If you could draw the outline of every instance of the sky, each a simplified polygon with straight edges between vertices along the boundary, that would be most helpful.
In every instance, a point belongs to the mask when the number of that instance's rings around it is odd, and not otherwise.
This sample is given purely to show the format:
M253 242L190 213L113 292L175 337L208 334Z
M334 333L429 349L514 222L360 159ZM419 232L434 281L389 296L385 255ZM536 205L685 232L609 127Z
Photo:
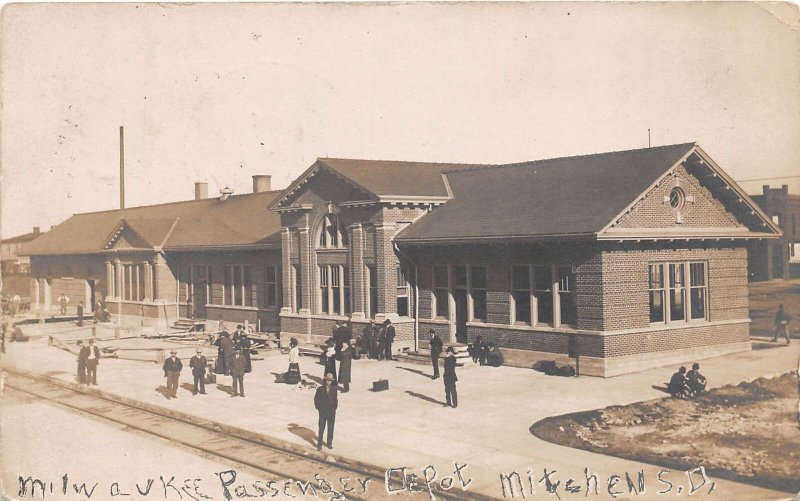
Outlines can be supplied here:
M735 180L792 177L740 183L748 193L760 193L762 184L789 184L791 192L800 193L800 19L796 5L785 3L514 3L486 4L15 4L3 8L0 56L0 236L5 238L58 224L73 214L119 207L119 126L125 129L126 206L192 199L195 181L208 181L211 196L227 185L239 194L252 191L251 175L271 174L273 189L282 189L319 157L333 157L477 163L503 163L647 147L649 128L652 146L697 141Z

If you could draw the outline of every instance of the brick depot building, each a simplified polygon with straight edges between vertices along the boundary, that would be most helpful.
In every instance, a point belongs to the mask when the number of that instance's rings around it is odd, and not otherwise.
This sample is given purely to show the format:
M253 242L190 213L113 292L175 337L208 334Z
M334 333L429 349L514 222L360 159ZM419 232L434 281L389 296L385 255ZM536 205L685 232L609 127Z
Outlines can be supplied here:
M790 194L788 185L784 185L780 188L772 188L766 184L762 188L762 193L751 197L783 232L783 236L779 239L767 241L752 241L749 251L750 279L756 281L761 280L784 279L800 277L800 233L798 233L798 219L800 219L800 195Z
M263 191L251 194L76 215L36 240L29 251L43 306L52 305L54 292L47 283L57 277L71 276L106 300L112 311L134 321L164 324L183 317L256 322L262 329L316 343L328 337L336 320L348 319L357 333L371 320L391 319L397 328L396 349L425 348L432 328L447 342L470 342L479 335L500 347L506 364L527 367L539 360L578 359L583 375L611 376L666 364L750 349L746 249L749 241L777 238L781 231L697 144L689 144L504 165L475 165L333 159L319 159L283 192Z

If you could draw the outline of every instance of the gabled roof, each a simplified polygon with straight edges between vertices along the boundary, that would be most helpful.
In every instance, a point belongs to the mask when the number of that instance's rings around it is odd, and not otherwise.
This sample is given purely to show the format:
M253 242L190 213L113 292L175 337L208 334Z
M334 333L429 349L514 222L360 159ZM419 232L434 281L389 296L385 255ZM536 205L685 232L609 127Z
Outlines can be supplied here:
M466 164L438 163L328 158L318 158L313 165L302 174L276 199L270 208L276 208L282 205L301 187L320 170L324 170L342 179L363 192L367 200L380 201L435 201L442 202L448 200L451 196L447 183L443 176L443 172L456 168L463 168Z
M279 192L266 192L231 196L224 201L217 198L211 198L80 214L76 214L24 247L22 253L26 255L61 255L98 253L112 247L114 235L122 229L128 228L151 248L170 250L195 250L244 247L280 248L280 216L266 209Z
M523 239L576 238L597 238L651 187L693 153L711 162L694 142L659 147L543 160L513 164L453 170L445 173L454 198L413 223L396 236L396 242L405 243ZM748 212L760 212L735 183L722 173L725 182L733 186L734 197L747 206ZM763 234L772 235L774 229L769 221Z

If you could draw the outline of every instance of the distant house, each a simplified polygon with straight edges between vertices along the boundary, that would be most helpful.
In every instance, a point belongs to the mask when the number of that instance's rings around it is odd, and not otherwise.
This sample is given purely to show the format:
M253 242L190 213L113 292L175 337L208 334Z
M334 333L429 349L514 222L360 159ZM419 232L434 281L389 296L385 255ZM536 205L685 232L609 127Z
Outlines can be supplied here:
M161 319L192 315L199 318L258 319L263 330L279 330L282 336L320 342L328 337L336 320L348 319L357 335L372 321L392 320L397 330L396 349L425 348L432 328L448 343L468 343L480 336L501 348L506 364L527 367L540 360L578 361L583 375L611 376L666 364L750 349L746 249L748 242L779 238L780 229L697 144L686 144L504 165L475 165L320 158L283 191L77 215L55 228L31 253L33 272L45 282L64 275L63 265L72 264L72 275L91 281L107 302L131 318Z
M789 194L788 185L784 185L780 188L771 188L765 184L762 188L762 194L750 196L783 232L782 238L774 240L753 242L750 247L748 259L751 279L756 281L778 279L786 279L800 276L800 237L797 227L800 216L800 195Z
M2 274L2 294L5 299L18 295L24 300L29 300L33 291L33 281L30 272L30 260L24 253L20 254L21 250L26 243L33 241L42 234L39 227L34 227L32 232L6 239L0 241L0 270Z

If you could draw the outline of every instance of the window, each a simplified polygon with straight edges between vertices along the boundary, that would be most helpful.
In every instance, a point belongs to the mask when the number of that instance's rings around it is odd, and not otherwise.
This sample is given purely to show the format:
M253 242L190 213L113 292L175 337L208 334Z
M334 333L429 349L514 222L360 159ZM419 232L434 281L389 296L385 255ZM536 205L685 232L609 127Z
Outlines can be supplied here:
M553 285L552 270L551 266L534 266L534 295L536 299L537 307L537 324L553 324Z
M530 270L528 266L512 266L512 296L515 315L513 320L517 323L524 323L529 324L532 322L531 313L531 298L530 275Z
M278 302L277 297L278 297L277 268L274 266L268 266L265 268L264 279L264 296L261 302L262 307L276 307Z
M685 265L683 263L675 264L670 263L669 266L669 291L670 321L685 320L685 292L684 269Z
M448 270L448 266L434 266L434 299L435 307L434 316L437 317L449 318L449 303Z
M251 293L249 286L249 266L243 265L225 265L223 268L224 281L223 300L223 305L240 306L250 305Z
M368 272L367 276L368 280L369 300L369 317L374 318L377 312L377 268L373 265L368 265L367 268Z
M470 290L472 301L472 320L482 321L485 322L487 318L486 268L482 266L472 266L470 272Z
M649 268L650 269L649 286L650 322L655 323L664 322L665 318L665 291L663 275L663 264L651 264Z
M123 300L130 301L144 301L145 287L144 264L125 264L121 266L123 274L121 288L121 296Z
M321 224L318 242L320 248L340 248L346 245L346 235L342 230L338 216L331 214L326 215Z
M343 315L349 315L351 311L350 302L349 271L347 267L343 267L343 286L344 306Z
M665 323L707 319L708 294L707 287L706 262L686 262L684 263L658 263L649 265L649 287L650 323Z
M111 292L112 297L117 298L121 296L121 292L119 288L117 277L117 264L113 263L111 266L111 274L109 288Z
M397 314L400 316L409 316L409 286L405 271L402 266L398 265L397 270Z
M680 210L684 206L686 198L683 189L676 187L671 190L669 197L669 203L673 210Z
M329 313L329 280L328 271L329 269L327 265L319 267L320 301L320 309L321 313Z
M706 303L707 289L705 271L705 263L701 262L689 263L690 275L690 296L691 314L690 318L693 320L706 318Z
M559 266L559 289L558 289L560 309L560 324L575 326L577 322L577 311L576 306L575 275L571 266Z
M297 312L303 307L302 294L302 280L301 271L299 265L292 265L292 281L294 285L294 311Z

